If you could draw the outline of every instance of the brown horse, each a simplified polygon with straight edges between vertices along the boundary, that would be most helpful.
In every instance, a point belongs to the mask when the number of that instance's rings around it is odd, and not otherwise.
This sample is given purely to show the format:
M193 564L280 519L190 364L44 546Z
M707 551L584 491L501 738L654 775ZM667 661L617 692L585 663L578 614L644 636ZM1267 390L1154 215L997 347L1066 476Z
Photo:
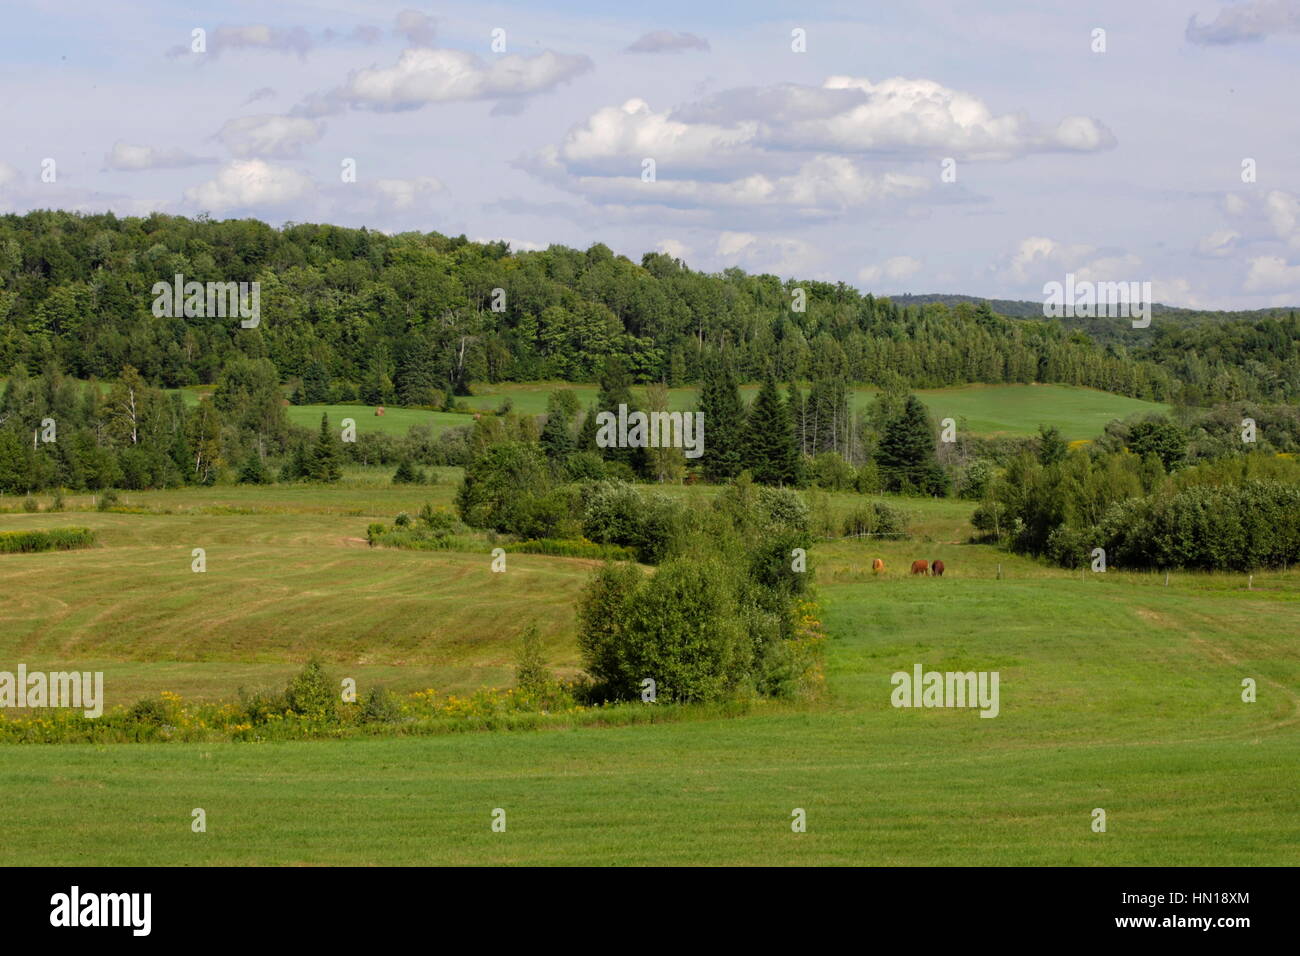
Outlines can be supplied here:
M873 573L878 575L885 572L885 565L882 559L877 558L872 561L872 569Z
M927 560L916 560L912 563L911 570L911 574L916 575L927 575L929 572L929 566Z
M944 572L945 567L942 560L936 560L931 564L933 576L942 576Z

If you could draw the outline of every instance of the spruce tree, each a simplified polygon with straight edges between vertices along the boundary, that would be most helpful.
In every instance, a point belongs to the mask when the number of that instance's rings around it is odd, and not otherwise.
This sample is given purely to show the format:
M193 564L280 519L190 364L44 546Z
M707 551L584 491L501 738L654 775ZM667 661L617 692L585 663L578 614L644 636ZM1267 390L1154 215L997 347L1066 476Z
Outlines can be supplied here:
M339 481L342 475L338 449L329 427L328 416L323 413L317 442L311 453L308 466L308 476L312 481L331 482Z
M773 379L769 376L765 379L755 400L750 408L746 424L743 464L750 472L755 482L770 485L783 484L790 476L786 473L789 466L790 432L788 412L781 399Z
M945 475L938 464L935 452L935 441L928 414L923 404L913 395L908 395L900 412L886 423L875 457L885 489L893 491L912 490L927 494L942 494L946 489Z
M704 416L705 448L702 458L705 477L712 482L725 481L740 473L743 466L742 444L745 434L744 410L734 375L728 363L721 359L715 359L707 365L700 395L700 409Z

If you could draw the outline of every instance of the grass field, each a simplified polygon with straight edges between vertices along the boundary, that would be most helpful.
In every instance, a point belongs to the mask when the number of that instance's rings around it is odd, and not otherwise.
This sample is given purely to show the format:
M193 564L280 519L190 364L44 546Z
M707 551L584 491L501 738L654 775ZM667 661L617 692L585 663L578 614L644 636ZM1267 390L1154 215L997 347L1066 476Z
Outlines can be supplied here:
M274 744L9 745L0 750L0 833L0 864L783 863L1150 865L1300 863L1300 652L1300 572L1259 573L1250 592L1240 575L1156 575L1068 573L966 541L970 506L962 501L906 501L917 535L911 542L826 542L812 551L829 635L827 700L813 705L763 705L747 716L627 727ZM0 530L78 523L100 531L101 547L90 551L0 556L0 667L103 669L109 707L164 689L195 697L226 697L238 687L281 683L314 650L338 673L402 688L507 685L514 638L530 620L543 626L553 664L574 668L573 606L592 565L571 559L512 554L507 574L491 574L487 555L371 550L361 541L366 523L452 495L454 472L431 488L390 488L379 471L358 469L340 487L214 488L125 495L151 514L2 514ZM989 721L971 710L893 709L889 676L916 663L938 670L997 670L1001 675L1001 715ZM902 572L915 556L946 561L945 578L912 578ZM192 547L207 549L208 573L190 572ZM1258 681L1258 703L1240 701L1242 677ZM194 807L207 811L208 833L189 831ZM1108 811L1108 833L1089 829L1096 806ZM490 832L490 813L506 809L507 833ZM807 810L808 832L790 832L795 807ZM875 555L888 563L883 579L868 573Z
M937 421L952 416L960 431L979 436L1035 434L1040 424L1058 427L1068 440L1097 437L1109 421L1139 413L1168 411L1167 406L1086 388L1052 385L972 385L945 389L923 390L916 392ZM323 410L335 427L345 416L356 420L358 433L375 430L402 435L412 424L431 423L436 431L473 422L471 417L461 414L387 407L384 416L375 416L372 406L352 405L289 406L286 413L295 425L316 428ZM544 414L549 393L560 387L572 388L585 408L595 401L597 389L594 385L567 385L562 383L475 385L475 394L462 400L477 411L495 411L508 399L514 411L525 414ZM670 389L670 406L681 411L698 409L697 388ZM854 405L860 409L867 407L877 392L859 388L854 390ZM752 401L758 386L746 386L741 389L743 399ZM643 390L633 389L638 398L643 398Z

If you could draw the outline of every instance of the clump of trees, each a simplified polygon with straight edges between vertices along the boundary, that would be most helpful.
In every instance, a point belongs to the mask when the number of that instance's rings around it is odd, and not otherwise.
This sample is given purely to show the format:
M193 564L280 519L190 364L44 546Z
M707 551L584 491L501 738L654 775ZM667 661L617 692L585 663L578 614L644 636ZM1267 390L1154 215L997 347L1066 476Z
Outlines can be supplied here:
M1135 568L1229 570L1285 566L1300 560L1300 512L1295 508L1300 488L1300 463L1255 450L1189 464L1187 432L1167 422L1141 422L1126 431L1135 445L1108 452L1103 445L1058 455L1054 444L1041 443L1037 453L1024 453L1009 462L974 513L972 523L984 538L999 541L1017 552L1045 557L1068 568L1087 564L1093 548L1104 548L1109 566Z

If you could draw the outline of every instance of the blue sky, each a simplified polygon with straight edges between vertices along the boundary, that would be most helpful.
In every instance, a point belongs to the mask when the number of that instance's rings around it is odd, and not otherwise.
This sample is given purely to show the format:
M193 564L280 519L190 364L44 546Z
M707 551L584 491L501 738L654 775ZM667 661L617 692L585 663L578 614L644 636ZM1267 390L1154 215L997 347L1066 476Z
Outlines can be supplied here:
M308 221L508 239L517 248L604 243L634 259L649 250L669 251L697 269L741 268L851 283L873 293L944 292L1037 299L1052 280L1150 281L1157 301L1193 307L1242 308L1300 304L1300 121L1295 103L1300 45L1300 0L1150 0L1121 2L665 3L416 4L372 2L95 3L7 0L1 34L0 213L48 207ZM203 53L191 49L194 29L205 30ZM1254 182L1242 181L1245 160L1254 160ZM341 177L346 160L355 161L355 182ZM805 50L792 49L794 30L803 30Z

